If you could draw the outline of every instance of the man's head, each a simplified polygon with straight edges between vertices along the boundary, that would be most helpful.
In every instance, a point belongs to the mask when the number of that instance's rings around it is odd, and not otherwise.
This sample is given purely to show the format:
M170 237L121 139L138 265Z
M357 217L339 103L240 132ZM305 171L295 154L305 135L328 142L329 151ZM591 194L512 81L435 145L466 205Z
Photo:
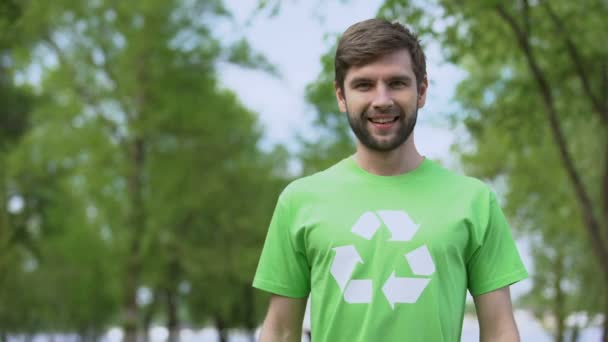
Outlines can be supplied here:
M369 63L383 56L396 51L404 49L409 52L418 88L426 78L426 61L424 52L416 35L399 23L391 23L382 19L371 19L359 22L351 26L347 29L339 40L334 62L335 70L335 81L338 86L344 90L344 79L350 67L355 66L361 66Z
M335 58L335 88L340 109L347 114L351 128L363 146L375 151L392 151L408 140L415 126L418 108L424 106L428 84L426 76L425 56L415 35L398 23L392 24L382 19L371 19L356 24L347 29L339 42Z

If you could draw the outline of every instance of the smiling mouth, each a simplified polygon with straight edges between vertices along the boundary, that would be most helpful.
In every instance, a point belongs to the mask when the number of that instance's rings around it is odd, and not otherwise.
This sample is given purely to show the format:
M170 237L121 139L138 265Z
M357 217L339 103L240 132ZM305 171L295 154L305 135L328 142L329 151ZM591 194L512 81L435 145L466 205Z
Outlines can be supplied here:
M375 124L388 124L396 122L399 118L397 115L396 117L378 118L368 118L368 121Z

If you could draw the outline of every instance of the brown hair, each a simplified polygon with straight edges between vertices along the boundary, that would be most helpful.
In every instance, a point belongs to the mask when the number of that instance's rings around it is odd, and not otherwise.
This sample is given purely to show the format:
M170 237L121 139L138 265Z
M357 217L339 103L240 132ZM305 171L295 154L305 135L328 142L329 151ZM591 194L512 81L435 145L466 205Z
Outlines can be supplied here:
M369 19L357 23L349 27L344 33L339 41L334 60L335 72L335 81L340 88L344 91L344 81L346 73L351 66L361 66L374 61L380 57L385 55L405 48L409 51L413 64L413 68L418 88L426 77L426 65L425 56L416 34L412 32L402 25L398 23L391 23L383 19Z

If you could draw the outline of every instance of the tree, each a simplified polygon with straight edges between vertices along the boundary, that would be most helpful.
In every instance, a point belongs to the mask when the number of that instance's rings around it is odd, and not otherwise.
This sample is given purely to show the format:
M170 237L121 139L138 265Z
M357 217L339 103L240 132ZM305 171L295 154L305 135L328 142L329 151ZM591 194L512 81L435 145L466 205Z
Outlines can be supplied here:
M444 32L433 32L444 48L449 59L461 65L475 77L484 77L485 94L476 93L478 103L484 101L492 103L499 93L497 88L509 85L509 81L520 81L517 85L537 95L536 99L543 105L539 114L544 116L559 153L561 164L573 189L580 207L581 217L593 248L604 269L603 273L608 274L608 245L602 232L606 218L598 215L599 209L594 207L593 203L608 203L608 192L602 191L601 201L593 201L595 194L587 188L594 175L588 175L580 171L570 149L577 137L565 134L566 121L571 117L565 109L571 108L565 103L563 93L580 98L578 112L593 120L601 127L599 140L608 126L607 104L600 94L605 93L606 86L603 80L607 71L603 61L607 53L605 48L594 43L606 29L600 14L607 10L600 1L587 1L583 5L559 2L531 4L526 1L517 2L508 7L498 2L465 6L447 1L439 1L428 7L439 7L447 24ZM422 9L414 5L412 9L406 9L407 1L387 1L379 13L388 17L404 19L413 25L424 25L423 33L432 30L430 17L421 17ZM596 13L585 24L575 27L572 23L573 18L582 13ZM499 39L503 44L496 44L500 37L507 37L511 39ZM605 159L601 153L595 159ZM486 71L485 76L481 76L481 70Z
M33 111L31 116L38 124L26 133L9 155L6 169L12 196L20 198L23 203L23 207L10 213L11 223L15 230L27 242L26 249L22 249L20 262L13 269L12 281L20 285L8 289L4 294L7 298L7 318L15 323L6 328L13 332L76 332L86 340L98 337L114 317L117 307L116 270L110 261L113 249L111 238L103 233L108 221L106 216L99 215L92 203L95 185L90 182L90 174L96 161L87 151L80 151L78 141L100 142L101 137L96 126L86 126L74 133L59 117L41 123L38 119L50 108L40 99L35 107L43 112ZM76 140L74 144L66 143L66 136Z
M122 283L117 291L126 341L135 341L141 316L136 291L145 284L162 290L167 299L167 316L174 340L178 324L178 288L191 279L187 265L197 264L196 274L205 274L208 268L194 251L202 246L188 245L191 230L198 230L195 243L217 228L214 224L221 219L220 229L229 230L232 221L241 221L237 226L244 232L248 219L257 222L263 217L246 210L244 214L231 219L225 209L214 211L214 206L234 202L236 207L247 207L246 196L228 199L226 185L243 173L273 170L266 164L247 169L240 164L259 157L257 142L260 135L254 115L243 107L231 92L221 89L215 71L219 62L226 62L273 71L262 56L253 52L245 40L237 40L231 45L225 45L216 38L211 26L229 16L221 1L177 1L86 2L64 0L53 2L29 2L24 5L20 29L34 43L24 46L14 54L21 59L15 68L25 73L34 65L42 69L39 90L46 102L36 108L34 140L25 150L35 152L43 145L53 159L34 165L40 173L51 163L78 165L67 169L65 178L75 183L85 213L91 211L100 219L91 223L97 236L107 236L112 260L106 262ZM83 232L66 228L61 246L72 250L77 245L64 245ZM265 173L244 181L260 181L266 177ZM55 253L41 255L51 261ZM254 192L254 185L247 182L247 189Z
M327 53L321 57L322 71L314 82L308 85L306 89L306 100L313 105L315 110L315 119L313 123L319 136L315 140L299 139L302 146L299 156L303 166L302 174L310 174L325 169L354 151L354 142L347 119L337 106L333 80L333 62L335 51L335 47Z
M29 322L29 310L23 308L28 303L22 302L17 305L12 305L18 303L12 294L26 283L26 276L22 271L22 266L32 248L30 236L16 225L9 210L10 200L17 201L12 196L12 187L7 170L8 158L9 154L18 143L29 127L29 113L35 99L29 90L15 85L11 68L12 63L11 52L20 42L16 28L16 23L21 14L21 8L16 1L5 1L0 4L0 275L0 300L3 304L0 310L0 341L6 341L11 330L19 328L28 328Z
M210 194L214 201L205 219L207 229L204 238L197 232L193 232L190 239L199 243L191 246L191 253L200 255L199 260L214 260L203 273L198 265L192 264L186 265L192 289L188 295L190 308L194 321L201 322L211 318L220 334L222 342L226 340L228 327L243 327L252 334L263 316L265 307L262 303L266 297L254 293L251 284L274 204L280 190L285 186L287 181L277 167L285 164L286 158L279 150L272 153L255 160L256 154L248 154L235 159L230 171L224 173L228 178L225 184L230 184L230 188Z
M10 1L0 4L0 27L2 34L0 38L0 101L1 105L0 120L0 242L3 251L8 251L7 245L11 239L8 214L6 210L8 206L8 194L6 174L6 156L26 131L28 127L28 115L34 99L27 89L19 88L15 85L13 80L11 51L18 42L16 35L15 23L20 14L20 7L14 2Z
M578 208L573 200L572 188L562 180L565 176L560 168L547 169L548 165L559 164L559 155L551 143L551 137L547 127L535 125L534 143L525 140L531 127L508 128L507 121L497 122L489 119L483 123L483 142L473 151L461 151L468 174L483 178L499 180L507 184L501 192L507 204L505 210L517 232L524 237L532 256L533 268L531 275L533 287L518 303L527 308L543 322L548 316L557 324L546 327L554 333L556 341L563 341L568 329L566 325L568 317L583 312L591 318L601 313L605 287L603 278L597 276L598 262L588 247L586 236L580 226L580 218L577 214ZM514 104L510 106L515 111L533 108L530 103ZM577 127L570 127L575 132L584 129L589 123L579 122ZM523 149L527 153L513 153Z
M601 19L608 10L602 1L587 1L575 4L563 1L544 1L533 3L524 0L507 4L498 1L470 4L443 1L421 4L414 1L386 1L379 15L401 20L414 26L427 38L438 39L448 59L468 71L468 76L459 87L457 99L463 108L462 114L454 116L455 121L463 122L475 147L470 153L463 153L465 165L478 170L478 174L491 179L505 179L511 193L524 192L515 188L518 184L515 178L523 173L529 160L541 158L541 152L552 156L541 169L546 173L557 172L569 186L572 196L560 199L578 221L573 224L587 235L587 244L593 250L604 284L608 279L608 209L608 161L607 154L608 102L605 95L608 88L608 68L605 61L608 54L606 47L596 44L606 30L606 24ZM552 199L554 189L546 188L537 194L528 194L528 200L517 202L507 200L508 206L518 208L512 212L536 210L534 197ZM544 244L551 243L556 232L543 233ZM536 227L541 231L552 223L545 215L542 225ZM604 338L608 340L608 315L605 315ZM604 299L603 311L608 314L608 299ZM574 18L586 17L583 25ZM550 144L542 150L538 144ZM544 139L547 133L552 140ZM581 136L579 129L587 133Z

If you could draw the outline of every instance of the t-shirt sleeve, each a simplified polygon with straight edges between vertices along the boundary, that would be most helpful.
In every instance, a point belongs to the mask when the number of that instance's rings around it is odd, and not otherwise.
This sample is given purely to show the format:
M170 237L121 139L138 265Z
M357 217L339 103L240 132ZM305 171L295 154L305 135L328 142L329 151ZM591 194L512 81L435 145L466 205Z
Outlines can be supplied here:
M288 196L285 191L279 197L269 228L253 282L253 287L272 293L288 297L301 298L308 296L310 289L310 269L305 251L303 229L296 226L294 214Z
M490 191L489 203L480 206L478 215L482 218L479 224L479 239L476 248L467 263L468 287L472 296L476 296L496 290L527 278L528 274L522 262L516 246L508 223L496 200L494 193Z

